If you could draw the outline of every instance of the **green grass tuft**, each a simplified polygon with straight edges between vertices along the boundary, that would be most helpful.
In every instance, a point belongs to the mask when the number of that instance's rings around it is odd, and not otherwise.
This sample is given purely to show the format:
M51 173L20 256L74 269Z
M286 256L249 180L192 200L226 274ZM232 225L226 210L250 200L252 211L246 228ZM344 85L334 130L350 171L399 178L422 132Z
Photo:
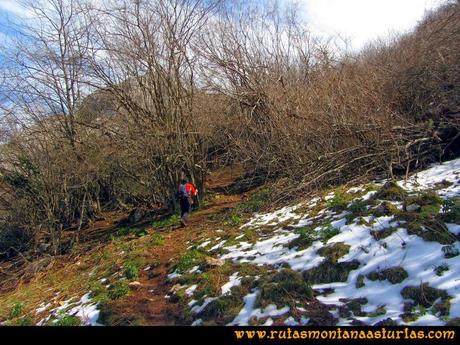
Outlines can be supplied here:
M420 305L426 308L431 307L435 301L439 299L443 300L450 299L450 297L445 290L442 290L430 287L428 283L424 283L419 286L407 286L400 292L404 299L410 299L414 301L418 305Z
M184 273L191 269L192 268L197 265L199 265L203 262L206 255L202 250L196 249L191 249L181 256L175 266L175 269L180 273Z
M336 211L341 211L346 209L348 202L345 196L341 193L336 192L338 193L335 193L334 197L330 199L325 203L327 207Z
M402 188L395 182L393 181L389 181L374 195L374 199L386 200L397 201L403 201L405 200L407 196L407 192Z
M338 260L349 252L350 246L342 242L338 242L331 245L327 246L321 248L317 251L320 256L326 257L327 261L334 264L337 263Z
M152 227L156 229L174 226L176 226L180 224L180 215L178 214L172 214L174 215L170 215L170 216L160 220L156 220L152 222Z
M68 315L64 315L64 316L58 319L54 324L56 326L63 326L67 327L72 326L79 326L81 325L81 321L79 317Z
M300 249L304 249L310 247L313 243L313 242L317 240L317 234L312 228L308 227L303 227L296 230L299 234L299 236L288 243L288 248L292 248L297 247Z
M138 237L141 237L146 235L147 233L146 229L145 229L122 227L116 232L116 236L119 237L127 236L130 235L134 235Z
M346 282L350 271L357 269L360 265L359 261L355 260L348 262L333 263L325 259L320 265L309 270L303 272L304 279L311 284L319 284L337 282Z
M319 239L324 243L326 243L328 240L337 235L340 233L340 230L336 228L329 222L324 225L323 226L319 232Z
M393 267L389 268L379 271L375 271L370 273L366 276L368 279L373 281L378 280L382 281L383 280L387 280L393 284L396 284L401 282L407 278L408 277L408 273L402 267L396 266L398 267Z
M24 306L24 304L20 302L16 302L12 307L9 315L11 319L19 317L23 312Z
M443 201L442 208L441 207L442 212L441 216L443 221L449 223L460 223L460 198L456 197L457 198L450 198Z
M278 272L273 273L261 278L261 281L257 284L260 292L256 301L256 307L265 307L270 304L274 304L278 307L283 307L287 305L294 307L296 304L296 300L310 300L313 296L313 292L309 284L304 280L303 275L290 269L283 269Z
M138 263L129 261L131 262L124 263L124 273L126 278L130 280L138 278L139 274L139 267Z
M436 275L441 276L445 273L444 272L448 271L449 269L448 265L445 263L442 264L436 267L434 271L435 271Z
M164 241L164 236L162 234L158 233L154 233L151 237L150 242L151 245L155 246L159 246L163 245Z
M128 283L124 281L118 281L118 282L110 286L108 290L108 295L111 300L115 300L119 299L128 294L129 294L130 290Z
M364 280L365 276L361 274L358 275L358 276L355 284L356 288L361 288L365 286Z

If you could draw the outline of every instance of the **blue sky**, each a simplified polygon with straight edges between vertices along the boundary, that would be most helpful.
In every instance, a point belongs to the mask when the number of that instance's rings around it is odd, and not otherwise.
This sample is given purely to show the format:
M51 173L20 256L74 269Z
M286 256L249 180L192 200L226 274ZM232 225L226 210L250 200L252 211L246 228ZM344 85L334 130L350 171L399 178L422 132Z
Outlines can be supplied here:
M392 32L401 32L409 30L414 27L427 10L435 8L448 0L296 0L300 7L302 15L309 24L311 30L315 33L328 36L339 34L349 40L353 49L359 49L367 42L378 37L386 36ZM9 19L14 19L18 16L26 15L17 0L0 0L0 39L4 40L6 35L12 35L15 31L10 27Z

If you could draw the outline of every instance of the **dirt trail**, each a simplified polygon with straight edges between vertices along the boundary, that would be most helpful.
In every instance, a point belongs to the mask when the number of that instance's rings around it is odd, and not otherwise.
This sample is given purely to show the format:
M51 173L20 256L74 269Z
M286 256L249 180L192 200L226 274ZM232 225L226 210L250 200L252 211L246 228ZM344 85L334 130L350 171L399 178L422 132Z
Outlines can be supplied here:
M168 301L165 297L170 291L172 286L167 280L167 276L171 263L186 251L189 241L194 242L200 239L205 239L212 235L215 229L207 226L206 220L210 215L228 208L232 208L241 201L241 195L232 195L216 194L213 202L205 208L191 214L187 227L161 230L150 229L149 232L160 231L164 236L164 242L161 246L155 247L147 257L148 262L160 262L159 266L150 271L143 271L138 280L140 285L135 288L132 294L113 305L113 311L125 315L129 319L131 315L133 318L141 316L145 325L172 325L180 323L180 311L177 305ZM238 174L233 174L229 177L228 173L217 177L212 176L207 190L219 190L234 181Z

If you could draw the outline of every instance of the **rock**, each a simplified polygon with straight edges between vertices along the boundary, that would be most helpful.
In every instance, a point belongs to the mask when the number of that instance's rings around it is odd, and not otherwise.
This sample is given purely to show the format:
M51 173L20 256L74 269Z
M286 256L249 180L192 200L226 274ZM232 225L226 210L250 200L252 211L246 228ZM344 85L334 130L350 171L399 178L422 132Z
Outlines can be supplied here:
M405 210L408 212L413 212L418 210L422 206L420 206L416 204L410 204L405 207Z
M148 275L148 279L153 279L161 275L161 273L156 271L149 271Z
M128 217L128 222L131 223L136 223L140 221L144 216L146 212L138 208L134 208L130 213Z
M168 299L169 302L173 304L178 303L180 301L180 297L174 294L175 295L171 295Z
M150 270L152 270L159 267L161 264L161 262L159 261L154 261L150 266Z
M206 257L205 259L207 267L220 267L224 265L225 264L224 260L218 259L211 257Z
M170 290L171 293L175 293L181 289L182 287L183 286L179 284L175 284Z
M134 281L132 282L131 282L127 285L129 285L129 287L136 289L140 288L143 285L138 281Z

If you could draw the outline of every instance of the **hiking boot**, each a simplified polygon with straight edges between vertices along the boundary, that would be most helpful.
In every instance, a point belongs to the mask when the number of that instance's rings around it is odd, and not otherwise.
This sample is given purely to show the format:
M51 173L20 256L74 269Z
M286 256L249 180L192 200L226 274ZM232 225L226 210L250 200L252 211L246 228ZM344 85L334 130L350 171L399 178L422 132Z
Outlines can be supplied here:
M186 227L186 225L187 225L185 220L183 219L182 218L180 222L182 227Z

